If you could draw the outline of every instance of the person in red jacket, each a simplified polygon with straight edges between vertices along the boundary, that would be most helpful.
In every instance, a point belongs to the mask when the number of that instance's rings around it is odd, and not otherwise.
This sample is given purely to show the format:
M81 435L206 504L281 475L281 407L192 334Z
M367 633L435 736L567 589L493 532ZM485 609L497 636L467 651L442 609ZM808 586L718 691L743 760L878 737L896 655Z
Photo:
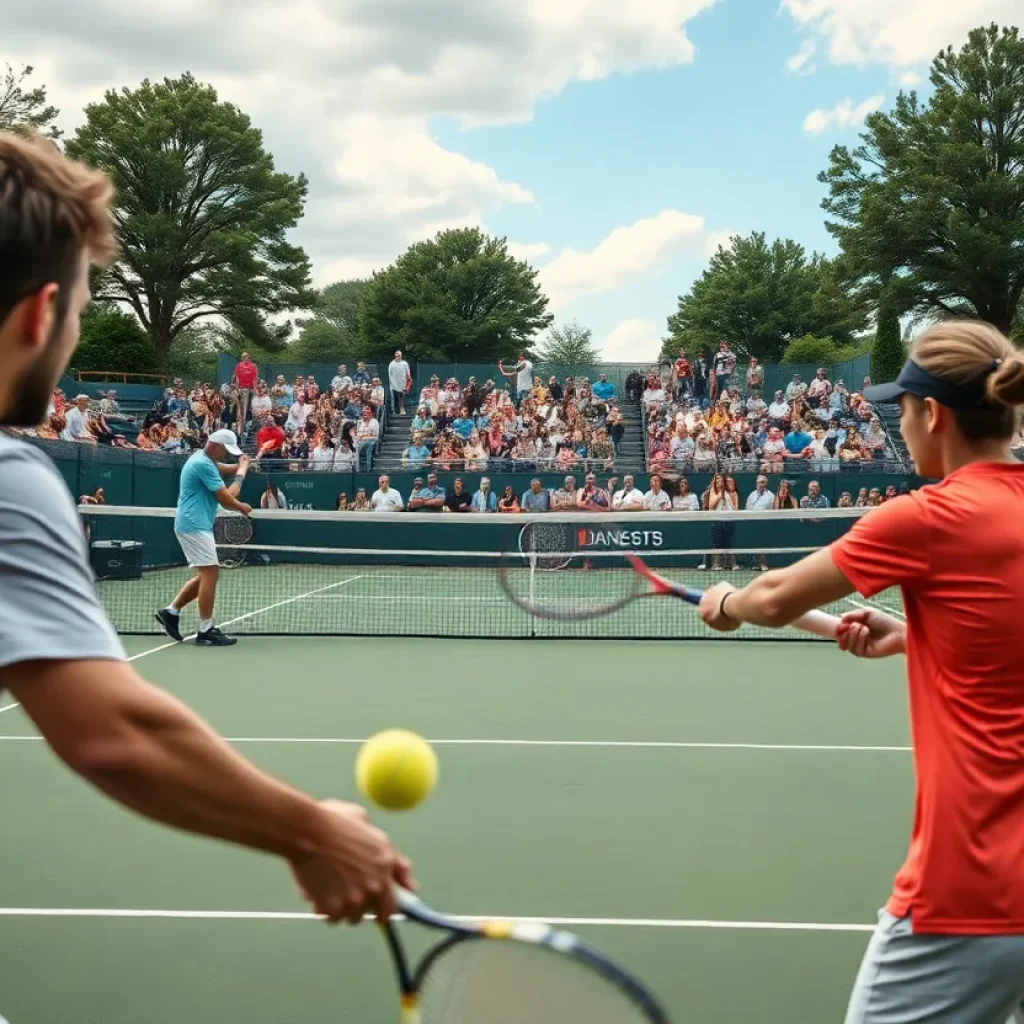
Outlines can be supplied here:
M233 380L238 392L238 415L237 432L239 437L243 437L244 425L248 418L250 401L258 379L258 367L251 361L248 353L243 351L240 361L236 364L233 375Z
M282 451L286 438L284 430L268 415L261 420L261 425L257 433L257 459L265 456L282 457Z
M809 610L858 592L867 599L891 587L900 587L907 621L867 609L843 615L838 646L862 658L906 655L916 783L916 806L908 853L871 939L849 1003L846 1024L920 1024L939 1021L960 1024L1001 1024L1024 1009L1024 644L1021 640L1024 582L1024 467L1010 452L1024 398L1024 356L995 327L978 322L952 321L935 326L918 339L896 382L865 389L868 402L900 401L900 428L919 475L940 481L876 507L834 544L785 569L766 574L740 591L723 582L705 593L699 612L710 627L727 632L746 622L779 628Z

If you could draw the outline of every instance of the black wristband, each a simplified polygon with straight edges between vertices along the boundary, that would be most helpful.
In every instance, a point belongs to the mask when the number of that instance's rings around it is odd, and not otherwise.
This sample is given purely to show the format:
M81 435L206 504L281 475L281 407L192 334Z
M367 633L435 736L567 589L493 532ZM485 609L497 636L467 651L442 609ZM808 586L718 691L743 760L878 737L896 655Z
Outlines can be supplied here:
M725 605L728 598L734 591L729 591L723 595L720 605L719 612L720 616L726 619L732 620L732 617L728 615L725 609Z

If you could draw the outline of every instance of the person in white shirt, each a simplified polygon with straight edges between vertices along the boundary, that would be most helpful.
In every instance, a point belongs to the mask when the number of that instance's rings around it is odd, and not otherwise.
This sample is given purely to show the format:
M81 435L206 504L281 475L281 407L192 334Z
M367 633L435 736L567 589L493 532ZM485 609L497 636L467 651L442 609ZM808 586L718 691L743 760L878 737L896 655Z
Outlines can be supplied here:
M295 432L301 429L304 430L312 407L306 404L304 395L299 394L290 408L285 427L286 432L290 434Z
M774 508L775 495L768 488L768 481L766 476L762 475L757 477L755 491L750 494L746 501L746 509L752 511L768 510ZM761 571L767 571L767 564L766 557L762 552L759 556Z
M666 399L666 394L664 388L659 384L653 387L650 381L642 394L642 401L647 408L656 403L663 403Z
M403 359L401 350L396 350L394 357L388 367L388 375L392 398L392 412L402 415L404 414L404 401L411 378L410 365Z
M332 378L331 385L332 389L337 390L346 389L352 386L352 379L347 372L347 368L345 364L341 364L338 368L338 373Z
M774 401L768 406L767 411L770 422L775 426L781 426L789 422L791 407L784 399L782 390L775 391Z
M380 436L380 424L373 414L373 410L368 406L364 406L355 431L359 462L364 465L368 472L371 468L375 449Z
M662 490L661 478L655 474L650 477L651 488L644 496L644 511L669 511L671 507L671 499L666 491Z
M88 430L88 419L87 412L89 401L88 395L80 394L73 400L73 404L66 409L65 416L65 427L60 436L61 440L92 444L96 444L96 437Z
M272 408L272 400L267 390L266 384L261 382L257 384L256 393L252 398L250 407L252 412L252 418L258 423L265 415L270 415Z
M635 479L633 475L625 475L623 489L615 491L612 498L612 508L617 511L642 511L644 508L645 494L635 487Z
M533 384L533 373L534 365L527 357L525 353L520 353L514 370L506 370L500 360L498 365L500 373L511 380L515 376L516 396L517 406L531 391Z
M277 488L270 477L268 477L266 489L262 495L260 501L260 508L267 510L286 510L288 506L285 495Z
M672 499L671 505L673 511L700 511L700 498L690 490L688 482L685 478L680 478L678 482L678 492Z
M807 385L803 383L799 374L794 374L792 380L787 386L785 394L787 400L791 402L796 398L807 393Z
M402 511L405 507L400 493L389 486L389 478L386 474L379 477L379 487L373 494L370 501L371 509L375 511L394 512Z

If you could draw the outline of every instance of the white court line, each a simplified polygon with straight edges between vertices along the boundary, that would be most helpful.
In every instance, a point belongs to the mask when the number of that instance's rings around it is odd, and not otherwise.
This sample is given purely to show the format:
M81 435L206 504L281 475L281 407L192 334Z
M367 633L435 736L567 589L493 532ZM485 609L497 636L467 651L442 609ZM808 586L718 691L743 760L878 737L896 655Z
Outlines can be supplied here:
M272 604L221 623L222 626L227 627L256 616L327 591L340 587L363 578L364 574L360 574L345 579ZM133 662L144 657L154 654L178 645L177 641L171 641L129 657L127 662ZM194 640L197 634L193 632L184 637L185 641Z
M861 609L868 610L874 610L882 612L902 621L906 621L906 616L903 612L893 608L888 608L867 599L859 600L850 597L846 599L852 604Z
M876 926L871 924L810 922L733 921L690 919L558 917L557 917L513 917L500 919L518 923L547 924L559 927L616 927L625 928L827 932L873 932ZM163 910L159 909L31 908L0 908L0 917L147 919L270 921L324 921L321 916L304 912ZM491 921L493 917L463 916L458 919L473 922ZM399 914L395 919L403 920Z
M12 703L7 705L0 707L0 714L11 710L20 706L20 704L16 703Z
M476 746L517 747L657 749L734 750L797 752L908 753L913 749L909 746L884 745L769 744L730 742L572 740L485 739L465 739L444 738L428 740L433 746ZM364 738L308 737L225 737L226 741L233 744L361 745L366 742ZM0 735L0 742L41 742L42 738L38 736Z

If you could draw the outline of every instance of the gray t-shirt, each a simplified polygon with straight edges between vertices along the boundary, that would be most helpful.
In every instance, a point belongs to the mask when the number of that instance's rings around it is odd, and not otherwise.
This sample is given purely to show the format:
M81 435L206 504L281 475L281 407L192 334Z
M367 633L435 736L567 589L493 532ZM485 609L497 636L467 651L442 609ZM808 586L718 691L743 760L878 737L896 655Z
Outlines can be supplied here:
M0 589L0 690L7 666L30 660L125 659L125 652L96 595L85 537L72 499L61 476L46 456L32 447L0 433Z

